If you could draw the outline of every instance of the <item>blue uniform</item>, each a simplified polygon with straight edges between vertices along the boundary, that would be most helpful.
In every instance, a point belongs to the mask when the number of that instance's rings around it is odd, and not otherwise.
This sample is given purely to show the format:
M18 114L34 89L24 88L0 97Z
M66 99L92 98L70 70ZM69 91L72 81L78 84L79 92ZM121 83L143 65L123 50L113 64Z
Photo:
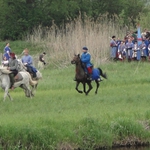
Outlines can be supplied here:
M126 48L127 52L126 51L126 56L127 60L129 57L131 60L133 53L132 49L134 48L134 44L131 42L127 42L126 44Z
M117 45L116 41L112 39L110 43L111 51L111 58L116 58L117 50Z
M5 56L8 61L10 57L10 54L11 50L9 46L6 46L4 49L4 56Z
M120 44L118 47L118 51L120 55L121 53L121 56L125 56L126 54L126 48L125 44ZM119 57L120 59L120 56Z
M81 56L81 61L85 64L87 68L93 66L91 62L90 63L91 57L90 53L86 52L83 52Z
M141 55L142 56L147 56L146 53L146 44L144 42L140 45Z
M146 56L149 56L148 50L148 46L150 42L148 42L150 41L146 39L145 41L146 47L145 52L146 50Z

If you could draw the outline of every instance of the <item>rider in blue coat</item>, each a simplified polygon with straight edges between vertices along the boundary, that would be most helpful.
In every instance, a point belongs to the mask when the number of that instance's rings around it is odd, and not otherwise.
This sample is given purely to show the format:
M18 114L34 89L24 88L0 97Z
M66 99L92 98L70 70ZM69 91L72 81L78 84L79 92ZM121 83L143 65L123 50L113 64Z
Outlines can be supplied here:
M88 48L86 47L84 47L82 48L83 52L81 56L81 60L83 64L85 67L85 72L87 72L89 77L86 79L91 80L92 80L92 72L93 64L91 62L91 56L89 52L88 53ZM99 80L101 80L100 78Z
M24 50L24 55L21 60L22 60L22 63L25 64L23 65L27 67L27 71L32 74L33 74L33 78L36 78L37 75L36 74L37 71L35 67L33 67L33 60L31 56L29 54L29 50L27 49Z
M85 64L87 68L91 68L93 66L91 62L90 63L91 57L91 56L89 52L87 52L88 48L87 47L83 47L83 52L81 56L81 60L83 64L84 63ZM90 73L91 70L92 69L88 70Z

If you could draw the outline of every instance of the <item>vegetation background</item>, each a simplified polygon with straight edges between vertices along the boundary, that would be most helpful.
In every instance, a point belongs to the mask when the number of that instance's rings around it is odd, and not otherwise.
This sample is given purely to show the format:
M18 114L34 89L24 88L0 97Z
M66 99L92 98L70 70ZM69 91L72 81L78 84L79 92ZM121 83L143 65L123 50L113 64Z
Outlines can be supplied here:
M136 26L139 22L142 29L149 28L149 1L143 0L117 0L113 1L107 0L41 0L0 0L0 7L1 11L0 16L0 48L2 54L6 42L10 42L11 50L21 57L24 48L28 48L34 59L35 66L37 67L38 57L44 50L47 54L45 58L47 63L46 69L41 71L44 79L40 81L35 97L32 99L25 98L23 91L19 88L11 93L14 99L13 103L7 100L6 102L0 101L1 108L0 113L0 149L78 149L95 149L115 146L140 145L149 145L150 139L150 134L149 130L150 126L149 95L149 84L150 80L148 74L149 66L149 62L137 62L125 63L119 62L115 63L109 60L110 53L109 44L111 36L115 34L117 38L123 39L128 30L137 31ZM81 48L86 45L88 47L95 67L101 67L108 75L108 80L104 80L101 85L97 95L94 95L94 89L90 92L89 96L78 94L75 90L75 82L73 81L75 70L75 66L71 65L70 62L74 54L81 53ZM1 90L1 98L4 91Z
M150 17L149 8L149 0L116 0L112 1L108 0L0 0L0 11L1 9L0 18L0 40L19 40L24 38L27 33L31 34L35 33L33 29L41 27L46 29L51 28L52 25L56 25L67 32L66 25L67 24L73 21L80 16L83 23L87 16L95 22L96 22L105 15L107 15L107 19L110 20L115 17L115 21L121 26L127 27L127 31L129 29L136 28L137 23L141 22L140 23L143 28L150 28L148 22Z

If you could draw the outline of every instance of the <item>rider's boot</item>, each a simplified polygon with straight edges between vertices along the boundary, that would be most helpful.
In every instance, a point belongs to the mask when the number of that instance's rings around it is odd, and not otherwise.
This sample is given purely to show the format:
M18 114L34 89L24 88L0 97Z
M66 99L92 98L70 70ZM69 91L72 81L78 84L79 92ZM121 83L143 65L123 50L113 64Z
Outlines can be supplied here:
M10 73L12 74L9 74L11 84L10 89L12 89L13 91L14 87L14 81L15 83L14 78L14 74Z

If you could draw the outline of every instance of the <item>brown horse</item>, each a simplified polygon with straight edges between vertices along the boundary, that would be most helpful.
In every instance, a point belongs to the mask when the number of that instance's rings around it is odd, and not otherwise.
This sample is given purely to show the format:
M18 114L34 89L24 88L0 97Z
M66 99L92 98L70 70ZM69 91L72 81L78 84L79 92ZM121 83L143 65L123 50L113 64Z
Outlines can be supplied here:
M92 89L93 88L91 84L91 80L88 80L87 78L88 76L86 72L85 73L85 68L82 64L80 57L80 54L76 55L74 55L74 57L72 61L71 62L71 63L76 65L76 72L75 76L76 80L76 89L79 93L83 93L83 91L79 90L78 87L81 82L83 85L84 92L87 96L88 94ZM106 79L107 79L106 73L103 73L101 69L99 68L93 68L92 76L92 80L95 81L97 86L96 85L96 89L95 93L96 95L98 90L100 83L99 85L99 80L98 80L100 77L100 75ZM86 90L86 84L88 84L88 88L89 87L87 91ZM95 74L97 75L94 75Z

